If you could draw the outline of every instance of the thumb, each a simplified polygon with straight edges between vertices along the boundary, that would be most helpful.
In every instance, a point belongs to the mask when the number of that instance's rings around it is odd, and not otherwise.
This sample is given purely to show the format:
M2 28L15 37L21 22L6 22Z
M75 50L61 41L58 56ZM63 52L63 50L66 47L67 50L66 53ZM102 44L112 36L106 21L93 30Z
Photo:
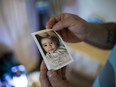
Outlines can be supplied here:
M65 81L63 81L61 77L54 71L48 71L47 74L50 82L53 87L63 87L65 83Z
M57 31L68 27L71 25L65 20L63 20L58 22L53 26L53 29Z

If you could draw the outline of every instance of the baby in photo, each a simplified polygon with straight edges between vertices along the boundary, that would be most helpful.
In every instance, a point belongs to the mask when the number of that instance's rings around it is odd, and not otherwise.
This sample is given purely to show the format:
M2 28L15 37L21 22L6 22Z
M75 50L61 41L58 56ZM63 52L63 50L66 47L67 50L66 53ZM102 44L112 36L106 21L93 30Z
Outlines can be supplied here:
M39 32L41 31L32 34L34 38L37 45L38 46L41 53L46 64L48 68L48 70L52 70L50 69L56 70L72 62L73 61L67 49L66 48L66 47L62 39L61 38L55 31L51 30L42 30L44 31Z

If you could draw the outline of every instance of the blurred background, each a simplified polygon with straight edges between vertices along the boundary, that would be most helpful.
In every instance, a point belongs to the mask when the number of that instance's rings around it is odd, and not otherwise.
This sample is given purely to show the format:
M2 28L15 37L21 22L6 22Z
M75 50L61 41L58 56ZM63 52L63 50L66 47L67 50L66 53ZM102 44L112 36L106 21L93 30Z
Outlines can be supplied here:
M40 87L39 78L39 67L42 59L38 49L33 39L32 38L31 33L37 31L44 29L47 21L49 18L55 15L66 12L67 13L72 13L78 15L87 21L90 22L94 23L99 24L106 22L116 22L116 9L115 11L116 5L116 0L0 0L0 87ZM86 87L90 87L106 61L111 51L112 50L104 50L93 47L87 44L82 42L83 43L68 44L66 43L70 51L71 55L75 58L77 62L75 66L75 70L77 73L72 74L75 75L79 78L74 80L74 76L70 76L70 80L72 78L79 87L84 87L86 84ZM22 81L22 85L17 82L21 81L20 82Z

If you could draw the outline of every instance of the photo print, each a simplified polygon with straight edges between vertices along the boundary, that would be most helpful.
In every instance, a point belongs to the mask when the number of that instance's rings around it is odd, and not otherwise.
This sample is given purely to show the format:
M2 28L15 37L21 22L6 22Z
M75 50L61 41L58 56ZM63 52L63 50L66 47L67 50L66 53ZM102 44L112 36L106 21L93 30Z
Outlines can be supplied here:
M48 30L43 30L36 32L32 33L33 39L34 37L34 40L36 43L43 58L46 65L49 71L50 70L56 70L61 68L67 65L72 62L73 62L73 60L68 50L67 49L66 45L65 44L62 39L57 32L52 29L46 29Z

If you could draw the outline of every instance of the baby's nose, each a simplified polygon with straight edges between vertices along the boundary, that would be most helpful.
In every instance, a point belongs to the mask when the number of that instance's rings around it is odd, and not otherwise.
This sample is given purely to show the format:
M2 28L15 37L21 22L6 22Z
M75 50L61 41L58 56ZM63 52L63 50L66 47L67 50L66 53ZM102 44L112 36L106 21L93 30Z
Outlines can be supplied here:
M53 46L49 45L47 46L50 48Z

